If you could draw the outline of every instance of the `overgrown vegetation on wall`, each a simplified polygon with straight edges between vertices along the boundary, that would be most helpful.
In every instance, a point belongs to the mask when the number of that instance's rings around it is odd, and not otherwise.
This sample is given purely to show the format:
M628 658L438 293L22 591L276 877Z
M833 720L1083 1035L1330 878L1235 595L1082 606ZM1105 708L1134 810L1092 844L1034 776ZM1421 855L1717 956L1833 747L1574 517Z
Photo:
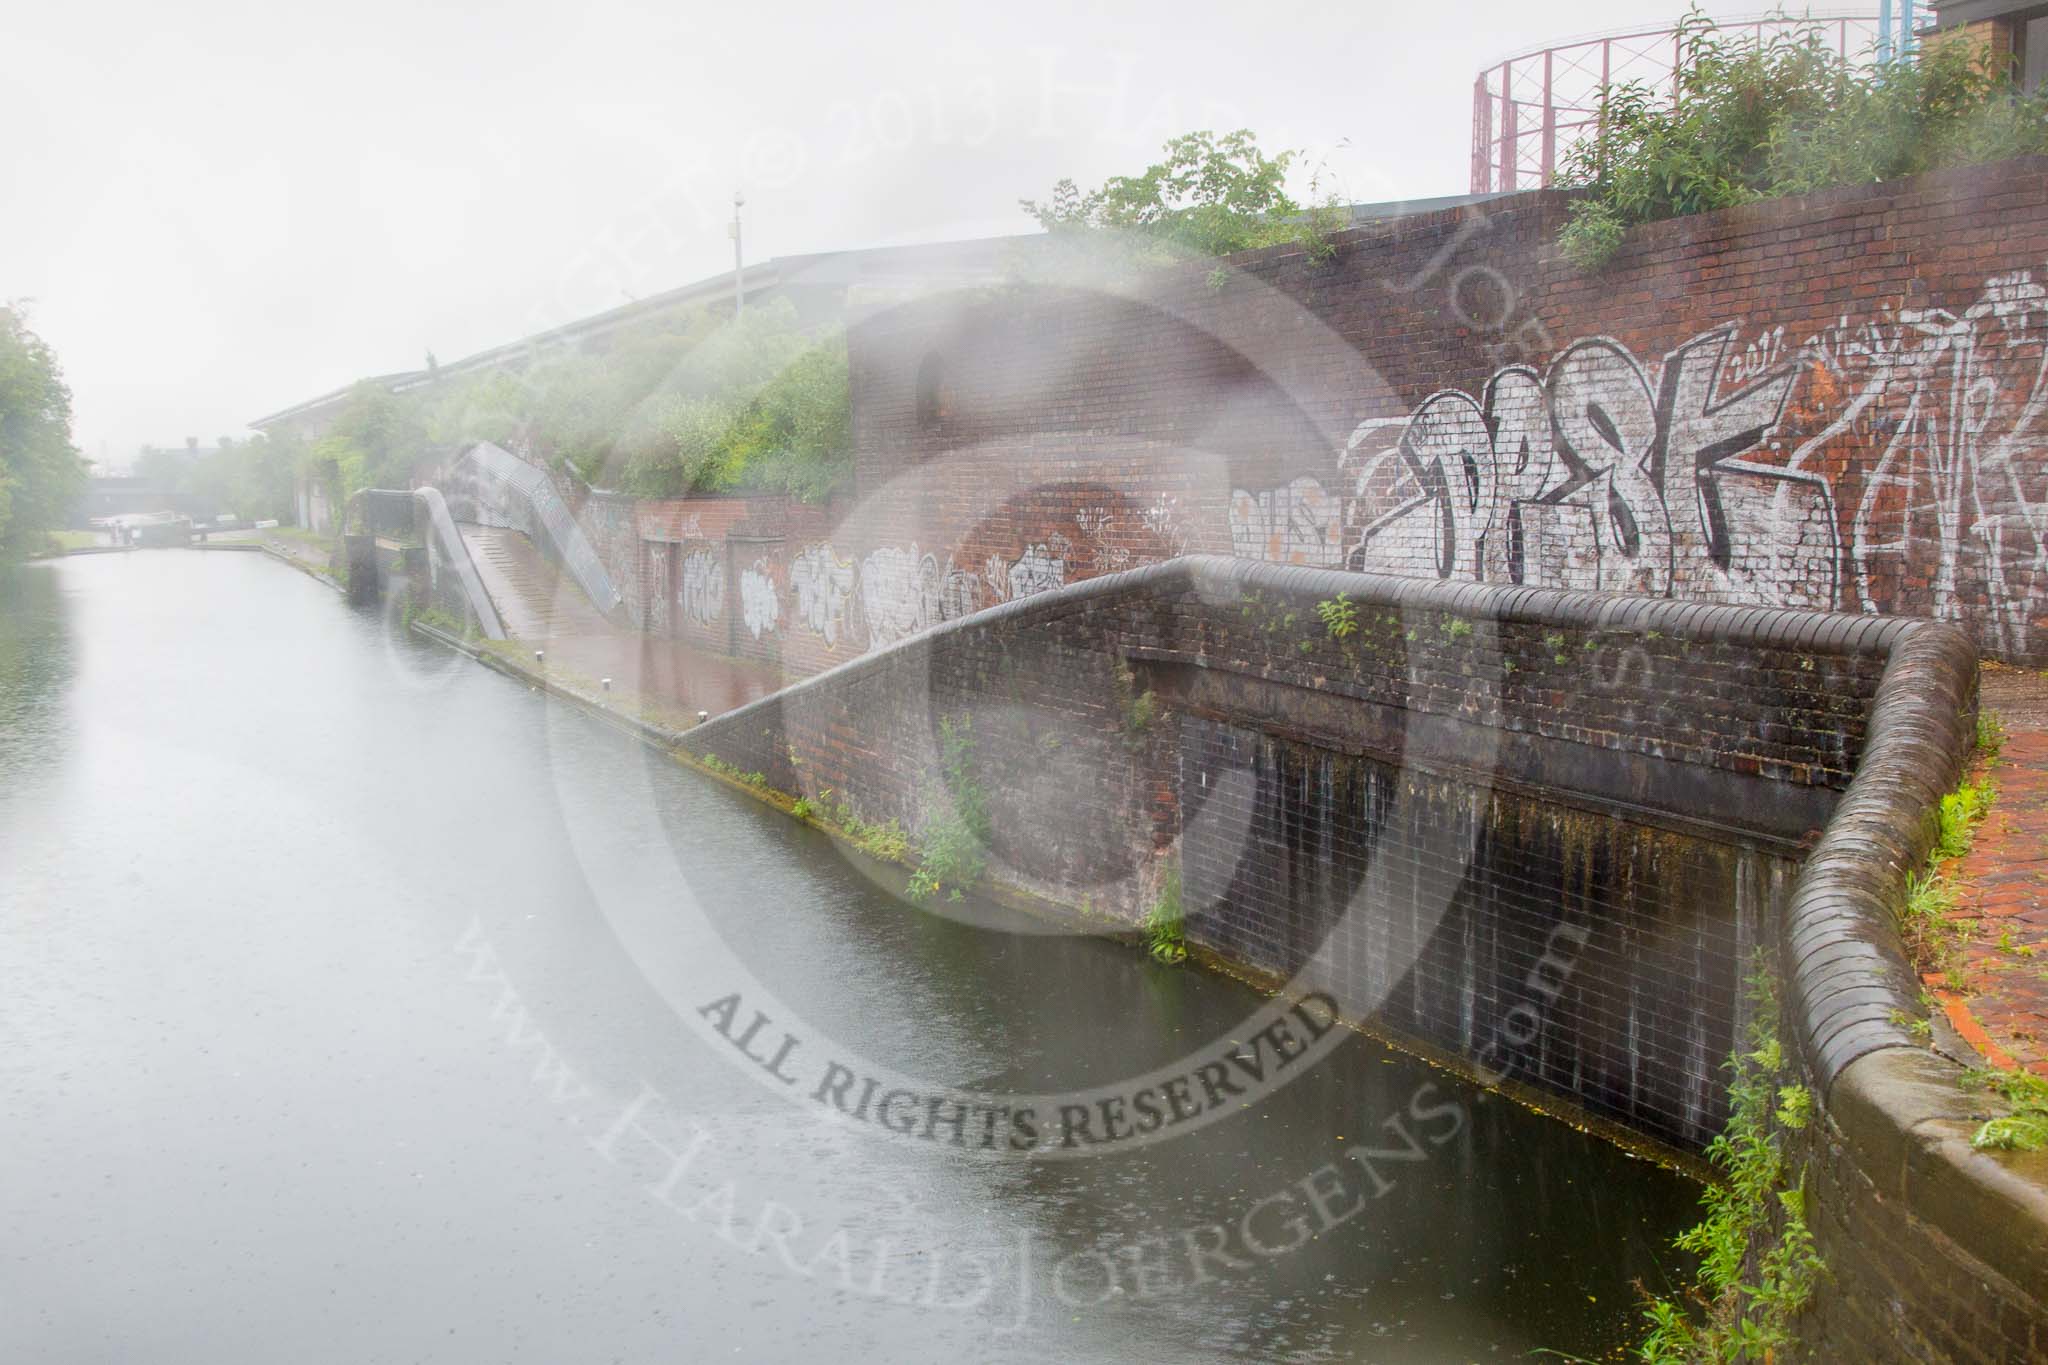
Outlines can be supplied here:
M1309 205L1292 198L1285 185L1299 153L1288 149L1269 156L1262 152L1253 133L1242 129L1220 136L1206 130L1187 133L1164 144L1162 159L1134 176L1112 176L1098 188L1083 192L1072 179L1061 179L1045 201L1022 199L1019 205L1055 238L1052 251L1032 254L1026 273L1061 277L1172 263L1283 243L1302 243L1315 255L1330 255L1329 234L1345 225L1347 217L1332 195L1316 201L1321 176L1311 176Z
M2019 1151L2038 1151L2048 1146L2048 1081L2026 1071L1977 1068L1966 1073L1962 1081L1967 1088L1989 1091L2005 1100L2012 1112L1992 1117L1982 1123L1972 1137L1972 1146L1980 1150Z
M54 529L61 527L84 487L87 468L71 440L70 394L50 346L29 327L19 308L0 306L0 562L40 552Z
M1723 1178L1704 1192L1705 1220L1679 1236L1676 1246L1700 1256L1699 1280L1681 1299L1652 1297L1645 1311L1651 1327L1638 1356L1647 1365L1700 1365L1781 1359L1793 1344L1792 1321L1810 1299L1816 1280L1825 1269L1806 1221L1804 1179L1793 1179L1790 1137L1806 1127L1812 1114L1812 1093L1797 1081L1777 1034L1777 1005L1768 970L1760 963L1749 984L1753 1015L1746 1049L1730 1058L1732 1111L1726 1128L1706 1151Z
M665 319L615 335L603 352L543 356L521 371L506 369L448 378L397 395L372 381L358 386L308 456L339 471L340 497L365 486L407 487L420 464L477 440L526 448L589 485L614 487L649 497L745 489L784 492L809 501L820 501L848 477L852 468L845 339L842 331L806 332L787 300L752 307L737 321L704 312Z
M1920 976L1941 973L1951 990L1964 990L1962 947L1965 936L1975 931L1976 921L1955 918L1956 887L1943 867L1969 853L1978 827L1997 797L1993 775L2004 740L2003 726L1993 711L1981 709L1978 716L1975 766L1939 804L1937 838L1922 867L1909 875L1899 926L1909 959ZM1934 1009L1932 998L1923 994L1923 1008Z
M1186 960L1185 921L1180 868L1177 861L1170 861L1162 874L1159 894L1147 914L1143 926L1148 952L1155 960L1168 965L1178 964Z
M1820 23L1786 27L1764 41L1726 33L1695 7L1681 23L1676 98L1637 82L1606 90L1599 132L1573 148L1561 181L1590 189L1590 198L1576 204L1559 242L1568 258L1583 268L1597 268L1616 252L1629 225L1731 207L1764 198L1892 179L1924 171L2048 151L2048 95L2022 93L2011 78L2010 65L1965 42L1928 43L1915 57L1867 66L1832 52Z
M986 867L986 849L991 832L986 792L974 770L975 745L969 719L965 715L940 719L941 771L943 781L927 792L925 821L919 833L920 861L905 890L912 900L923 902L943 893L956 902L979 880Z

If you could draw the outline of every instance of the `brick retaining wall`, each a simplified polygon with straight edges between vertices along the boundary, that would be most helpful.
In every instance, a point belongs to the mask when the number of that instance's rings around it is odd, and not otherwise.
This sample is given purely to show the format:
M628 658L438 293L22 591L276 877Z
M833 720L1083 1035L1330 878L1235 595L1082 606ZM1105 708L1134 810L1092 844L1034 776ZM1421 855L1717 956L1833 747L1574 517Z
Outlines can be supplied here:
M959 621L817 677L678 737L687 749L916 831L949 800L940 772L940 721L965 721L992 816L991 875L1015 890L1136 921L1178 861L1192 942L1232 961L1328 989L1363 1019L1456 1064L1671 1145L1696 1150L1725 1118L1725 1058L1745 1023L1738 985L1755 947L1775 949L1791 1051L1818 1098L1803 1157L1817 1246L1831 1270L1801 1328L1822 1359L2003 1361L2035 1358L2048 1340L2048 1174L2038 1159L1974 1153L1959 1071L1911 1037L1916 992L1894 928L1907 872L1925 855L1932 802L1953 780L1973 729L1975 655L1959 632L1930 623L1479 586L1195 558L1080 584ZM1342 593L1356 608L1357 630L1337 640L1317 609Z
M1552 245L1568 201L1544 191L1342 233L1327 259L1288 247L1076 289L936 297L882 312L852 329L849 346L857 474L850 498L830 510L764 502L729 561L726 596L694 633L806 675L949 619L1052 587L1196 551L1468 581L1630 592L1686 600L1930 616L1962 625L1990 657L2048 663L2048 434L2048 159L2035 158L1766 203L1638 228L1613 264L1590 275L1559 260ZM663 525L697 517L713 543L725 498L662 503ZM610 562L622 582L636 549L619 543ZM667 542L642 521L643 548Z

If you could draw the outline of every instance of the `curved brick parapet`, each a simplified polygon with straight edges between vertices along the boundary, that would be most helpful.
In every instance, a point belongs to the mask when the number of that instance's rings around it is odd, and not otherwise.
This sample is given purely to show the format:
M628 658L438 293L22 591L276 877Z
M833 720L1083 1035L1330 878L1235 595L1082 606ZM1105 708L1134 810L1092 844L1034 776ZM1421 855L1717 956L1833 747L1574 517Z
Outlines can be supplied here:
M854 793L866 819L896 818L914 832L924 817L940 716L979 716L980 765L1018 826L999 837L993 874L1013 891L1095 907L1135 921L1156 883L1148 874L1201 798L1192 779L1264 745L1297 765L1361 763L1427 804L1437 780L1462 782L1511 815L1517 856L1542 857L1545 821L1564 820L1578 847L1615 848L1613 829L1648 830L1701 895L1732 899L1656 920L1660 907L1613 906L1654 920L1638 939L1683 941L1689 981L1640 948L1589 940L1587 963L1551 1019L1574 1065L1528 1067L1524 1086L1668 1145L1697 1149L1725 1117L1725 1059L1743 1027L1739 982L1756 948L1776 956L1786 1037L1819 1102L1805 1150L1811 1226L1831 1269L1806 1325L1821 1360L2032 1360L2048 1348L2048 1162L1973 1152L1960 1068L1919 1046L1903 1022L1919 1008L1896 924L1909 872L1924 865L1940 796L1955 784L1974 736L1976 650L1959 629L1930 622L1432 581L1196 555L1056 589L952 622L819 675L690 732L683 744L787 791ZM1237 888L1188 921L1191 942L1266 973L1286 975L1315 916ZM1627 1036L1680 1075L1627 1083L1592 1062L1615 1037L1601 1021L1646 994L1685 1016L1634 1018ZM1472 1033L1424 1000L1372 1021L1456 1064L1474 1053ZM1462 971L1466 1001L1492 997L1470 962L1437 961L1439 942L1416 946L1411 995L1428 995ZM1140 687L1160 700L1169 728L1132 736L1122 704ZM1317 626L1317 607L1340 596L1358 607L1357 637L1341 645ZM1543 900L1494 896L1491 913L1543 923ZM1229 883L1231 849L1217 870L1183 847L1190 882ZM1523 818L1557 803L1578 814Z

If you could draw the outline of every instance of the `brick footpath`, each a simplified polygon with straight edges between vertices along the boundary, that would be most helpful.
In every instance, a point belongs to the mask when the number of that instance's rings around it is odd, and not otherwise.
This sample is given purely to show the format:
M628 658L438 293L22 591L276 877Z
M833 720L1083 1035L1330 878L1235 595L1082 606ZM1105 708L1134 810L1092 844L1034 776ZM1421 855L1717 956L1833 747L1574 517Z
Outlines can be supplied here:
M612 679L611 695L649 720L673 729L689 729L699 712L717 715L769 694L793 681L774 668L756 662L711 654L678 641L627 631L603 635L556 635L518 642L522 647L543 646L550 671L563 672L595 688L606 678Z
M1981 704L2000 718L2006 730L2005 746L1987 774L1999 793L1968 854L1946 867L1958 891L1954 918L1969 928L1963 947L1965 992L1959 996L1936 975L1929 978L1952 1023L1993 1065L2022 1066L2048 1078L2048 674L1986 663L1982 676ZM1986 774L1981 761L1972 776L1980 781Z

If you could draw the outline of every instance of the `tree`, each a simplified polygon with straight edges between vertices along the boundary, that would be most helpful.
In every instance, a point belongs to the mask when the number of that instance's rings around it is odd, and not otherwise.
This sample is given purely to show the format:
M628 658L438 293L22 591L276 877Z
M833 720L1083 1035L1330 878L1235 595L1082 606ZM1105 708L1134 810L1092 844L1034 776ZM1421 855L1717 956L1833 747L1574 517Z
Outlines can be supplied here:
M214 493L213 511L232 511L245 520L291 519L294 509L294 473L299 452L292 438L261 433L240 442L226 436L219 438L217 450L203 459L205 490Z
M87 474L85 462L71 442L70 394L51 349L28 325L18 305L0 306L0 560L15 559L40 549L49 532L62 524L84 490Z
M418 404L367 380L357 385L328 430L311 448L310 458L315 465L331 461L338 471L342 499L362 487L403 488L410 488L414 469L430 451L426 427Z
M1095 190L1082 192L1071 178L1059 181L1046 201L1020 200L1020 206L1054 236L1119 234L1153 248L1152 257L1168 259L1219 255L1285 241L1303 241L1317 247L1333 224L1334 203L1308 209L1288 195L1285 182L1298 154L1290 149L1266 156L1248 129L1219 137L1208 131L1189 132L1164 144L1164 158L1134 176L1113 176Z
M687 492L749 489L786 492L805 500L823 500L851 471L847 354L844 333L832 329L812 336L799 328L793 307L783 299L747 313L694 342L659 375L642 375L633 383L637 399L614 430L612 477L634 492L655 496Z

